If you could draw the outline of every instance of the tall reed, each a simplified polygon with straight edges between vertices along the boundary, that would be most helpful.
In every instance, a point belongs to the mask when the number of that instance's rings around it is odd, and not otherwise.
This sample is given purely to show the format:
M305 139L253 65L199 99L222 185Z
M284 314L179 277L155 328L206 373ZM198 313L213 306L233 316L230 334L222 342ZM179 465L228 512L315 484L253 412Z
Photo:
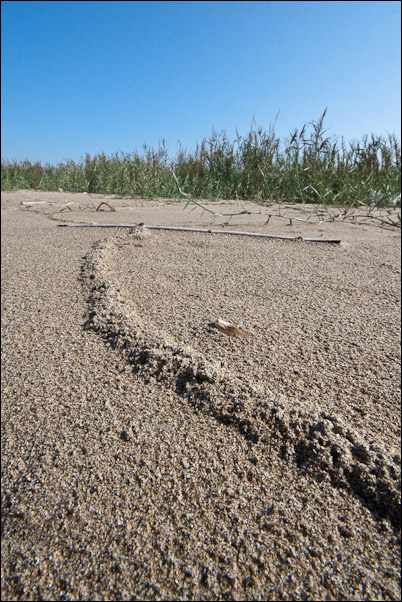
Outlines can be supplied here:
M107 156L102 152L92 157L88 154L78 163L71 160L57 165L1 160L1 190L25 189L78 191L147 197L177 197L179 189L194 198L217 199L249 199L257 201L280 201L344 205L369 204L386 205L400 201L401 185L401 146L395 135L382 136L366 135L362 140L349 142L328 135L324 127L325 110L319 119L293 131L286 140L280 140L271 126L267 132L253 123L247 135L243 137L236 131L236 138L231 142L225 132L214 131L190 152L180 146L174 159L169 157L164 140L156 150L145 145L141 154L136 149L132 154L120 152Z

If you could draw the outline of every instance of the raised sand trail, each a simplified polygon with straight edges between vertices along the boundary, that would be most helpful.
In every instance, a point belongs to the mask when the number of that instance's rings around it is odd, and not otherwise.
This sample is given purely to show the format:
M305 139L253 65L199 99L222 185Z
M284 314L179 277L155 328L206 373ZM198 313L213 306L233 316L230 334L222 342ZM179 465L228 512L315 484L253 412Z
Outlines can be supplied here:
M4 194L2 207L3 397L2 411L3 599L129 600L134 599L273 599L400 599L398 578L400 517L399 405L400 401L400 232L366 225L299 223L290 227L249 216L238 217L239 229L290 235L340 237L340 246L184 232L56 228L58 223L125 222L208 227L205 215L188 214L177 204L126 199L114 200L116 212L98 212L84 195L21 192ZM220 316L246 331L247 338L227 337L212 324ZM72 198L77 208L59 213ZM54 204L20 205L30 199Z

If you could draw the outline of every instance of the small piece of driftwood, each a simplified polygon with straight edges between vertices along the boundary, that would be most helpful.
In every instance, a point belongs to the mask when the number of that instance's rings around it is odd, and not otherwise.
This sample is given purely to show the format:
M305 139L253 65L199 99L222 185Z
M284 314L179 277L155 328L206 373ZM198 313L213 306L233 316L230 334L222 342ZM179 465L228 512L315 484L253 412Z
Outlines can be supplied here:
M233 325L219 317L214 323L215 327L223 333L228 336L232 337L237 336L241 338L247 338L248 334L240 328Z
M181 231L192 232L197 232L213 234L219 234L247 236L293 241L312 242L339 244L342 243L340 239L307 238L299 236L294 237L290 236L239 231L221 230L216 230L196 228L168 226L148 225L144 225L143 228L161 230ZM82 224L69 223L67 224L58 224L58 227L86 227L109 228L135 228L139 224L98 224L94 223Z
M26 205L27 206L31 205L46 204L54 204L54 202L48 201L42 200L44 201L25 201L21 202L22 205Z

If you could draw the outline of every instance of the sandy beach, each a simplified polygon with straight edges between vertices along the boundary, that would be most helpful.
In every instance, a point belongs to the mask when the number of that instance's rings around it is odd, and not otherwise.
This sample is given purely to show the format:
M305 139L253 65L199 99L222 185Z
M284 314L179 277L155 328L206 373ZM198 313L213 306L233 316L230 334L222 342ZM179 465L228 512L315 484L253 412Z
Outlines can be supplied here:
M400 600L400 228L384 227L375 218L331 221L308 208L271 208L245 203L201 203L216 213L250 212L227 219L178 202L79 194L22 191L2 193L2 600ZM132 228L68 227L80 223L151 225L243 231L293 237L297 240L150 229L140 225ZM227 336L214 325L218 317L231 323L247 336Z

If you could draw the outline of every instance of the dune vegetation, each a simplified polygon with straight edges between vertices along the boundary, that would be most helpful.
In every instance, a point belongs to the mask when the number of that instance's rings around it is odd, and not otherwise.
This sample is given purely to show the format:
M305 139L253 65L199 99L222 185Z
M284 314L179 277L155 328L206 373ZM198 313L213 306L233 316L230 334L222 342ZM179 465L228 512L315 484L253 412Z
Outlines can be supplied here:
M394 134L386 136L366 135L359 141L346 142L343 138L328 136L324 126L325 110L319 119L291 132L286 141L278 138L272 125L267 132L254 123L245 137L236 132L236 140L230 140L225 132L218 133L214 131L190 152L180 146L175 158L170 157L164 141L155 149L145 145L140 153L137 149L133 153L117 152L109 156L102 152L93 156L88 153L78 162L71 160L55 165L43 164L39 162L1 160L1 190L27 189L112 194L129 196L174 198L180 196L208 199L247 199L262 202L269 201L325 204L351 206L366 204L381 206L400 204L401 180L401 144Z

